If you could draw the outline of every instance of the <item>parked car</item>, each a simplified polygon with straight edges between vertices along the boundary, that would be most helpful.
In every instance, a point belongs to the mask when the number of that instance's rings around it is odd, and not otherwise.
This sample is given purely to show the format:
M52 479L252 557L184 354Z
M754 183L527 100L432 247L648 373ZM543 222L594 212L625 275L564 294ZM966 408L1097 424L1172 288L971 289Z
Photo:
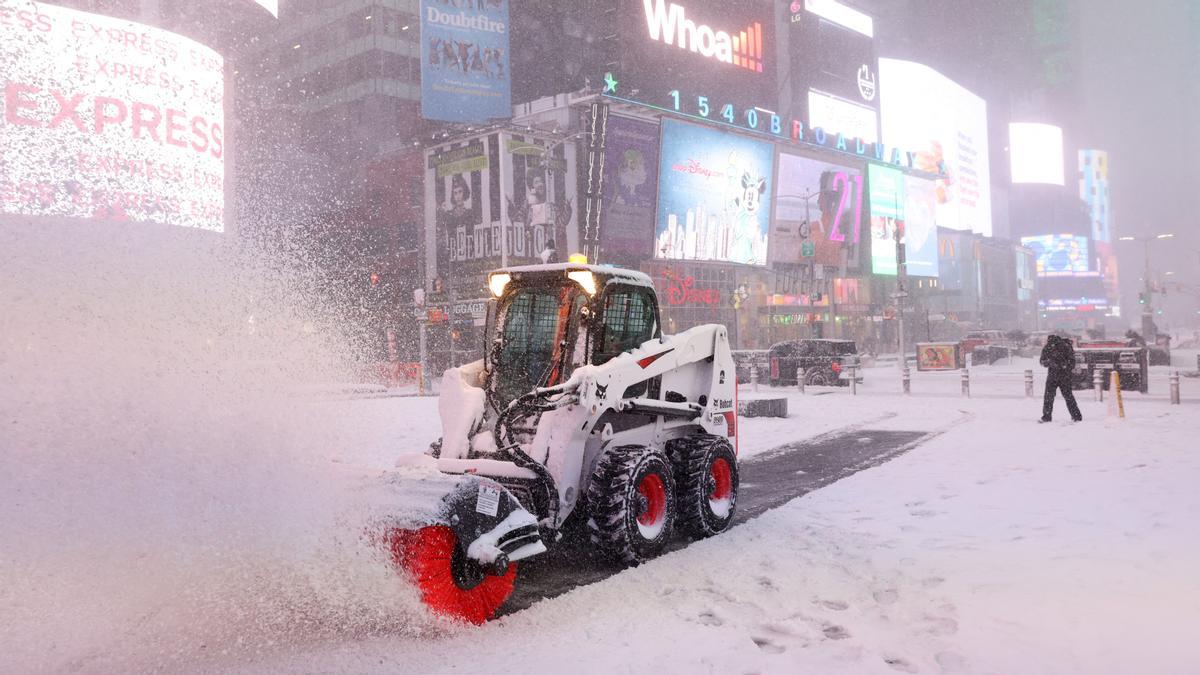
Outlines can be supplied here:
M1008 344L1009 341L1002 330L989 329L991 330L980 330L967 332L961 341L963 354L971 354L977 346L989 344Z
M858 351L855 342L850 340L814 339L799 339L774 344L769 350L770 382L771 386L793 386L798 384L798 376L803 376L806 385L849 385L849 367L859 365ZM862 378L860 373L855 379L861 383Z

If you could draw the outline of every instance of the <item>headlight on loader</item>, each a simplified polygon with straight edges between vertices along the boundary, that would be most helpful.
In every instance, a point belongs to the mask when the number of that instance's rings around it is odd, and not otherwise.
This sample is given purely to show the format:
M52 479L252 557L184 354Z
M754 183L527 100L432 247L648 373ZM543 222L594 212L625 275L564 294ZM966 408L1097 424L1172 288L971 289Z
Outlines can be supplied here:
M497 273L491 275L488 280L489 289L495 298L501 297L507 284L511 281L511 275L507 273Z
M569 271L567 275L569 279L579 284L586 293L590 296L594 296L597 289L595 277L592 272L585 270Z

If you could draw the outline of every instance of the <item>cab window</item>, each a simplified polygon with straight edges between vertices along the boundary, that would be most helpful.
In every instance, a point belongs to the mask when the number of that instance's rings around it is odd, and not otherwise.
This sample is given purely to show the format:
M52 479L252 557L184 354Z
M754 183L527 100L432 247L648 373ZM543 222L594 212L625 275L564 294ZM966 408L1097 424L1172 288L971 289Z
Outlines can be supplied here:
M605 298L598 341L594 348L593 363L597 365L603 364L621 353L634 349L658 334L657 309L653 299L646 289L631 287L618 287L609 291Z

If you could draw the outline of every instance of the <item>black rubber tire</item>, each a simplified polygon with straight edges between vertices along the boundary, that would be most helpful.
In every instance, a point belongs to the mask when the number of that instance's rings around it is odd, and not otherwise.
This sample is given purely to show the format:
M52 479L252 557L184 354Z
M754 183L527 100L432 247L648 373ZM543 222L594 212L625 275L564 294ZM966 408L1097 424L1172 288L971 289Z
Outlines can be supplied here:
M829 380L828 375L819 369L812 369L805 373L805 383L809 386L829 386Z
M639 446L620 446L606 451L598 462L587 491L588 529L592 541L604 556L626 565L636 565L661 553L673 534L676 515L676 489L671 465L663 453ZM637 487L650 475L657 475L665 492L665 522L654 537L648 538L639 526L641 496Z
M676 441L672 444L672 450L676 453L678 517L677 527L680 531L693 538L709 537L728 529L735 517L739 484L739 475L736 454L725 437L711 435L700 435ZM723 515L715 512L709 498L715 486L711 476L713 463L722 458L728 467L732 483L728 512Z

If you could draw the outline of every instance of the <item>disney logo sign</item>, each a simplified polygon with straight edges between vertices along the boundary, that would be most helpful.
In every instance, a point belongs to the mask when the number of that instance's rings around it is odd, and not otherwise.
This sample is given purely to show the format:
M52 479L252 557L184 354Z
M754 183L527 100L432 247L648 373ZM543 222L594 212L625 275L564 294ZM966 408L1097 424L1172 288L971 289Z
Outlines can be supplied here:
M695 280L693 276L682 277L670 269L664 269L663 276L668 282L666 293L667 304L672 306L689 305L702 305L715 306L720 303L720 293L718 289L708 288L694 288Z

